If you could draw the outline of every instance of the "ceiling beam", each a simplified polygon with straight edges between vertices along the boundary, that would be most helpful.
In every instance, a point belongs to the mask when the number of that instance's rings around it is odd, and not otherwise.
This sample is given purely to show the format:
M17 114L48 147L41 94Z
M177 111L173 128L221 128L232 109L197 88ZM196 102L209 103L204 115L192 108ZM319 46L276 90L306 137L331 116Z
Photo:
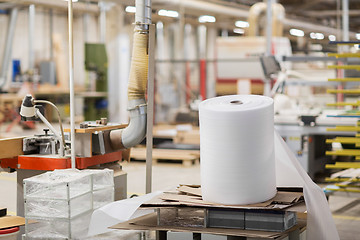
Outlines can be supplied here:
M342 11L340 9L339 13L337 10L324 10L320 11L321 10L317 11L304 11L303 14L308 16L315 17L335 17L339 14L342 15ZM360 15L360 10L349 10L349 16L352 17L359 17Z

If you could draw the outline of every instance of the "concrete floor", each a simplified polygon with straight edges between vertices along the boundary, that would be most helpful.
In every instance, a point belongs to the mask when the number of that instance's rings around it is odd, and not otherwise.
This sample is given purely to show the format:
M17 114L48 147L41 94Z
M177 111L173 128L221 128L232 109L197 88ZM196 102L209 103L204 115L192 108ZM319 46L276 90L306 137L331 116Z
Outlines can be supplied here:
M360 194L356 195L352 194L335 194L329 197L329 202L340 237L343 240L349 240L360 239ZM190 167L185 167L177 163L160 163L153 166L152 191L173 189L179 184L200 184L200 165L194 165ZM7 207L10 214L16 214L16 173L8 173L0 172L0 206ZM128 174L128 196L135 194L140 195L145 193L145 163L141 162L134 162L126 163L126 162L122 164L123 168ZM0 128L0 132L3 137L31 135L31 133L24 134L24 132L15 128L15 130L5 135ZM36 128L41 132L41 127Z
M341 194L337 194L330 196L329 201L333 215L341 240L350 240L359 239L360 233L360 196ZM174 163L160 163L153 166L153 191L174 189L179 183L196 184L200 183L200 165L195 165L191 167L184 167L180 164ZM0 206L4 206L8 208L10 214L16 214L16 172L14 173L0 173ZM140 195L145 193L145 163L137 162L132 162L128 163L123 163L123 168L128 174L128 196L135 194Z

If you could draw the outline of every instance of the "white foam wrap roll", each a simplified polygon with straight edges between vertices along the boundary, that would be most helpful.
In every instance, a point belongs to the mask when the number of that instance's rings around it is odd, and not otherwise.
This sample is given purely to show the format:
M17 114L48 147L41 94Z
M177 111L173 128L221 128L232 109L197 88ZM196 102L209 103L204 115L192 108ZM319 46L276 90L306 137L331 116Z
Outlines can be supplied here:
M204 200L211 202L230 205L251 204L266 201L275 196L276 192L275 162L274 153L274 120L273 100L269 97L254 95L232 95L208 99L199 104L200 137L201 175L202 195Z

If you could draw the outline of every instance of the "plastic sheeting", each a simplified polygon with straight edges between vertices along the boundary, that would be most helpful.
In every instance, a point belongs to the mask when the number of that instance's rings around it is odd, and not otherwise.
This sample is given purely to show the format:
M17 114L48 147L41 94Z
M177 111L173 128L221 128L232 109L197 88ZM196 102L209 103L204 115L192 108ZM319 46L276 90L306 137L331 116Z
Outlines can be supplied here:
M150 200L163 192L158 192L148 194L138 197L127 199L122 200L111 203L98 209L93 212L90 223L89 228L88 236L96 235L108 232L113 230L108 228L120 222L122 222L153 212L153 210L138 210L141 204L145 202Z
M314 183L299 163L295 156L281 137L276 131L275 134L275 153L277 176L277 184L283 186L303 186L304 190L303 189L307 210L307 240L336 240L340 239L334 222L324 193L320 187Z

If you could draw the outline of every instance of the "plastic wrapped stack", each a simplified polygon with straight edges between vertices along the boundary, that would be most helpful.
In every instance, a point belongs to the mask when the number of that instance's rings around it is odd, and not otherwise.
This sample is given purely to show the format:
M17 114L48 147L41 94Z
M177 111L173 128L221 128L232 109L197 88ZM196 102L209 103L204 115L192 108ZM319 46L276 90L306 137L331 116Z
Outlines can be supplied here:
M64 170L57 170L29 178L24 180L25 217L26 221L25 231L26 239L73 239L87 235L89 223L93 210L114 201L114 190L113 171L108 169L100 170L86 170L82 171L69 169Z

